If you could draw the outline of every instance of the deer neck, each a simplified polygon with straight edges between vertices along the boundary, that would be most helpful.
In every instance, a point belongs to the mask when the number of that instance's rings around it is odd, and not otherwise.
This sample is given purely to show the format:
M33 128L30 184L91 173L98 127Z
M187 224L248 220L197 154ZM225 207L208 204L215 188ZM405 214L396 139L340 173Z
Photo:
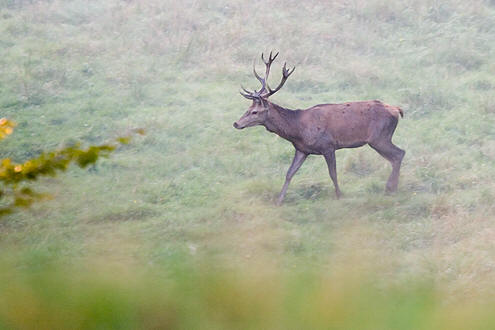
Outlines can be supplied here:
M298 138L299 132L298 121L298 113L295 111L287 109L272 103L269 103L269 108L267 116L264 125L267 130L274 133L287 140L292 141Z

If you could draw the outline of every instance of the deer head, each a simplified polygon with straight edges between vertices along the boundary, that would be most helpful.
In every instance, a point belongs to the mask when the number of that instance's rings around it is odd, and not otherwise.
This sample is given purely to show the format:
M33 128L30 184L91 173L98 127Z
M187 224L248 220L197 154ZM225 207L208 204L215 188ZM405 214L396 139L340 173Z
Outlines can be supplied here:
M287 79L294 71L295 67L290 70L286 68L286 62L282 69L282 79L278 86L272 90L267 83L271 65L278 55L278 51L273 57L271 51L268 60L264 60L264 54L261 55L262 61L265 63L266 69L264 78L258 75L255 68L255 63L253 63L253 72L255 76L262 85L259 91L250 92L241 86L244 92L240 92L241 95L250 100L252 100L252 104L238 121L234 122L233 126L238 129L242 129L246 127L254 126L263 124L265 122L269 108L267 99L281 89Z

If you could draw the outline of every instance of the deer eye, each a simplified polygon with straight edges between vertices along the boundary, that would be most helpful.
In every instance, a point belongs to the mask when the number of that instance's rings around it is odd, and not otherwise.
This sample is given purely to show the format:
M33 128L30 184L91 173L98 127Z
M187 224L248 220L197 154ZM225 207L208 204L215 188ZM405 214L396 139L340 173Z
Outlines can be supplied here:
M252 113L253 115L258 113L258 111L252 111Z

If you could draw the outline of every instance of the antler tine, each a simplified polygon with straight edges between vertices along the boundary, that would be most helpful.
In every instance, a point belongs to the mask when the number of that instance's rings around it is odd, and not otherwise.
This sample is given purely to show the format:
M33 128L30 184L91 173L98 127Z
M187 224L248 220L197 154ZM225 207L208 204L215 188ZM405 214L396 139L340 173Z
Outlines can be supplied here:
M259 97L259 91L258 93L255 89L254 92L252 92L249 91L241 85L241 87L244 92L240 91L239 92L241 95L248 99L252 99L251 100L256 98Z
M252 93L249 91L241 85L241 87L245 93L250 94Z
M253 100L255 97L253 95L249 94L244 94L243 92L239 92L240 94L241 95L246 98L250 100Z
M264 54L262 53L261 57L263 62L264 62L266 67L265 76L265 82L267 82L270 71L271 65L278 55L279 53L278 51L273 57L272 55L273 51L270 51L269 57L268 60L265 60L264 58Z
M253 72L255 76L260 82L262 86L259 92L257 93L261 94L261 93L266 91L266 78L267 77L263 78L257 74L255 67L255 61L253 61Z
M290 75L294 72L295 68L295 66L291 69L287 69L286 65L286 61L282 69L282 77L281 81L277 87L273 90L268 86L267 85L268 91L267 96L273 95L275 93L283 86Z
M277 52L272 58L272 52L274 51L270 51L269 57L268 61L265 61L263 52L261 56L261 57L263 61L266 65L271 65L271 64L276 58L279 54L279 52Z
M284 69L283 73L282 73L284 77L289 78L289 77L296 68L297 67L293 67L292 70L288 69L287 68L287 63L288 62L284 63Z
M287 78L294 72L295 68L295 65L292 69L292 70L286 68L286 63L285 61L283 68L283 76Z

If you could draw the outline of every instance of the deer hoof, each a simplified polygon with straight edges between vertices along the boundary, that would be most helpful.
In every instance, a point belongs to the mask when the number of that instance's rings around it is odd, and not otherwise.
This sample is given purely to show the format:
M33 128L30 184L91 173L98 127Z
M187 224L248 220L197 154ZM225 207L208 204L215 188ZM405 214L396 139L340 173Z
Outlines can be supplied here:
M385 195L393 195L397 192L397 188L389 188L387 187L385 191Z
M283 202L284 198L283 197L279 197L279 199L278 197L275 203L276 206L281 206Z

